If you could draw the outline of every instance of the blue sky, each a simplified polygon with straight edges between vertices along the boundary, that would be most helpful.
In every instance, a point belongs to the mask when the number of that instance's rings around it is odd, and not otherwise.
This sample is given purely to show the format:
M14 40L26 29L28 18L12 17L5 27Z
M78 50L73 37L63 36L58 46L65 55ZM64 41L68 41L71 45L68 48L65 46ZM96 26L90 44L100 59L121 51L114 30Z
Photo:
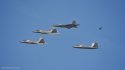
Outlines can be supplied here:
M0 69L2 69L2 67L21 67L17 70L123 70L125 69L124 65L125 65L125 49L124 45L125 39L125 27L124 29L125 23L125 1L123 0L0 0L0 33L1 31L0 38L1 38L0 43ZM19 43L20 40L29 39L33 40L37 40L41 35L32 33L33 30L39 29L43 29L47 30L51 29L51 25L56 24L62 24L71 23L73 19L77 21L76 22L81 25L76 29L62 29L58 28L58 31L62 34L54 36L48 35L42 35L48 44L44 45L31 45L23 44ZM72 48L73 45L80 44L90 44L93 42L98 42L99 44L99 49L92 49L94 50L86 49L78 49ZM103 28L102 30L98 30L98 29L101 25Z

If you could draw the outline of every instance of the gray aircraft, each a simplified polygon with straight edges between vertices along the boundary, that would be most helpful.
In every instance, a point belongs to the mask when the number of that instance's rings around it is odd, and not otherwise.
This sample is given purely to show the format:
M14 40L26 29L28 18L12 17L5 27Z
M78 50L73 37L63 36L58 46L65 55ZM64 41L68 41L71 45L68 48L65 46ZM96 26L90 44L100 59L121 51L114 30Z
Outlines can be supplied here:
M22 43L31 44L46 44L45 40L41 37L37 40L39 41L26 40L19 41Z
M84 49L97 49L98 47L98 43L92 43L91 46L79 45L72 46L75 48Z
M76 27L80 24L77 24L75 20L73 21L71 22L73 23L67 24L59 24L53 25L53 27L57 27L70 29L73 28L78 28Z
M32 32L37 33L45 34L54 35L59 34L59 33L56 28L53 28L49 30L36 30Z

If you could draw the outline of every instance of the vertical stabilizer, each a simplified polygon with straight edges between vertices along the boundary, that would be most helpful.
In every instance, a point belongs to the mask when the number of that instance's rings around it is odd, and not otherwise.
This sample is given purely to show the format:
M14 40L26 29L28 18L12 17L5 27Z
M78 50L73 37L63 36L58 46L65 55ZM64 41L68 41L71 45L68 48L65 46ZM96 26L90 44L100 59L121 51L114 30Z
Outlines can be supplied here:
M51 31L51 33L58 33L57 29L56 28L52 28Z
M76 24L76 21L74 20L73 19L72 24Z
M41 36L38 41L38 43L45 43L45 41Z
M91 47L94 48L98 48L98 43L92 43Z

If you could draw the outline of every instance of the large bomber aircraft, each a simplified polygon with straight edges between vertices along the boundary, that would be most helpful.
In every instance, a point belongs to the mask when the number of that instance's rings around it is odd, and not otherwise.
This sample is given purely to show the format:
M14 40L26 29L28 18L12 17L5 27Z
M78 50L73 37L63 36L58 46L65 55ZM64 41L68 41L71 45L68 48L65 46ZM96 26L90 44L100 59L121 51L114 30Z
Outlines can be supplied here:
M19 41L22 43L31 44L46 44L46 43L42 37L41 36L38 40L38 41L26 40Z
M91 46L79 45L72 46L75 48L84 49L97 49L98 47L98 43L92 43Z
M74 21L71 22L73 23L67 24L59 24L53 25L53 27L57 27L70 29L73 28L78 28L76 27L80 24L76 24L76 23L75 19Z
M49 30L36 30L32 32L37 33L45 34L54 35L59 34L56 28L53 28Z

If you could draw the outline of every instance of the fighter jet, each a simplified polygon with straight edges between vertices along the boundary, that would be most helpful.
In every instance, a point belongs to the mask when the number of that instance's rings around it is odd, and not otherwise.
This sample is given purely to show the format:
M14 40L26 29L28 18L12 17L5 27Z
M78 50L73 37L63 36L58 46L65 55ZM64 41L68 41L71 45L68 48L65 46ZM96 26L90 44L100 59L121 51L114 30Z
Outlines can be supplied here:
M75 19L74 21L71 22L73 23L67 24L59 24L53 25L53 27L57 27L70 29L73 28L78 28L76 27L80 24L76 24L76 23Z
M59 34L59 33L56 28L53 28L47 31L48 30L36 30L32 32L37 33L45 34L54 35Z
M19 41L22 43L31 44L46 44L46 43L42 37L41 36L38 40L38 41L26 40Z
M79 45L72 46L75 48L84 49L97 49L98 47L98 43L92 43L91 46Z

